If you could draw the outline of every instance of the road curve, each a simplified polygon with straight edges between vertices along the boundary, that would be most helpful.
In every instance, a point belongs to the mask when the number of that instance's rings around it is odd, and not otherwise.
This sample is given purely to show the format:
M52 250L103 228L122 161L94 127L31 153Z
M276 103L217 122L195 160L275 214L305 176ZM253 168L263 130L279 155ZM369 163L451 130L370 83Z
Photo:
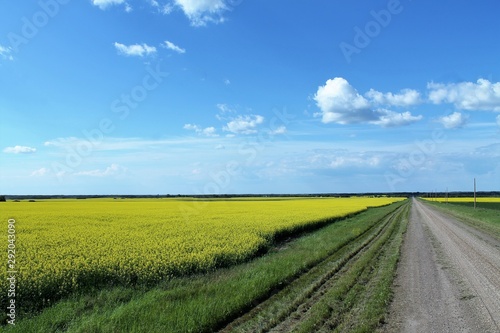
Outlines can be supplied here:
M399 332L500 332L500 241L480 231L470 227L418 200L413 199L409 225L403 246L394 286L395 296L389 312L387 323L381 331Z

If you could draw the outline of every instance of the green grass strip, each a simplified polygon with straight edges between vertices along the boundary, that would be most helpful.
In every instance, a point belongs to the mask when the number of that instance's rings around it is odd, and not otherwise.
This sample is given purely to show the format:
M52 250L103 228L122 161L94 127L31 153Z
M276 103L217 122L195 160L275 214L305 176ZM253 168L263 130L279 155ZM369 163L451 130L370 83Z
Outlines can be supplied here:
M391 224L382 235L351 264L341 271L334 288L330 289L318 303L314 304L310 310L311 316L304 320L294 331L304 333L324 331L330 332L342 324L345 314L349 312L354 306L358 298L362 296L366 285L370 279L373 268L372 265L375 263L383 248L399 228L402 211L391 218Z

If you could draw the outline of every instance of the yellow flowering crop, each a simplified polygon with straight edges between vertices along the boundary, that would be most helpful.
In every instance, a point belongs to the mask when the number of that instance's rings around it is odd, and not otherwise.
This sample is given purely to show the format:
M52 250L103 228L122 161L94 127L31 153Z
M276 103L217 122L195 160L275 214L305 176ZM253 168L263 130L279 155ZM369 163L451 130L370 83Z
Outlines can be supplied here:
M292 233L332 218L337 218L363 210L370 206L382 206L401 199L387 198L279 199L273 198L267 200L247 199L215 200L183 199L155 199L139 200L127 199L51 200L32 202L6 202L0 204L2 220L15 219L16 237L17 298L36 301L41 304L88 286L113 285L130 285L157 282L168 277L207 271L243 261L272 243L273 239L281 234ZM0 272L0 290L8 290L7 272Z

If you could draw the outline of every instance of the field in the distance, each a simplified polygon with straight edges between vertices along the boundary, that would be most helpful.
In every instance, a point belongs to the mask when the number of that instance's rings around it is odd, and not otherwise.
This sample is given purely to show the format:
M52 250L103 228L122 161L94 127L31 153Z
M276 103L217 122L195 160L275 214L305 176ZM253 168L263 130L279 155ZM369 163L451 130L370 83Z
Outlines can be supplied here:
M317 227L335 219L362 211L368 207L386 205L401 199L395 198L364 198L257 200L175 200L169 199L125 200L102 199L90 200L51 200L31 202L24 201L2 203L2 219L6 221L11 218L16 219L16 230L17 300L27 309L47 306L62 297L75 291L82 291L99 286L120 285L124 286L152 284L170 277L209 271L245 261L271 245L276 239ZM8 290L6 275L4 270L0 275L1 290Z
M474 197L447 198L426 198L427 201L433 204L440 209L458 218L462 221L468 224L478 228L490 234L500 237L500 219L498 218L500 209L500 197L480 197L476 198L476 209L474 209Z
M472 207L474 206L474 197L465 197L449 198L439 197L437 198L424 198L429 201L433 201L443 203L448 203ZM490 209L500 209L500 197L477 197L476 200L476 206L478 207Z

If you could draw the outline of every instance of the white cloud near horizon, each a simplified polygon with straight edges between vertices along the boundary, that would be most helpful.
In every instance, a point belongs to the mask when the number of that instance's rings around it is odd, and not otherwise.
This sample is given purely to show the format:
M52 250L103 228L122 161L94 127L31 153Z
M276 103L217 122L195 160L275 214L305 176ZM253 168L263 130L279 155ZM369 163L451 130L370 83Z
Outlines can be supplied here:
M127 172L126 168L117 164L113 163L105 169L103 170L98 169L86 171L82 171L74 173L75 176L81 176L102 177L118 176L122 175Z
M31 175L32 176L34 177L39 176L44 176L50 173L50 169L43 167L39 169L32 172Z
M369 99L361 95L348 81L341 77L327 80L324 86L319 86L314 98L321 111L318 115L322 116L322 123L354 124L359 123L369 123L385 127L392 127L408 125L422 119L422 116L414 116L408 111L400 113L389 110L375 107L380 104L385 104L391 106L404 106L413 105L419 102L420 98L419 93L413 90L403 90L401 94L381 93L372 89L366 94Z
M17 146L11 147L7 147L2 151L6 153L21 154L31 154L36 152L36 148L29 147L16 145Z
M477 82L465 82L446 84L432 82L427 84L427 88L430 90L429 95L429 99L432 103L437 104L447 103L454 104L456 108L462 110L491 111L500 112L500 82L491 82L486 79L478 79Z
M128 56L136 56L143 57L144 55L148 55L156 53L157 49L153 46L150 46L144 43L142 44L137 44L127 45L129 46L116 42L115 41L114 45L118 52L120 54Z
M183 54L187 51L185 49L178 46L167 40L166 41L165 39L164 44L161 45L166 48L181 54Z
M450 129L460 128L464 126L467 122L468 118L468 116L463 114L464 113L457 112L452 113L452 114L438 118L438 122L442 124L445 128Z
M192 130L196 132L197 134L206 136L211 137L216 137L219 135L216 133L216 129L213 127L211 127L203 128L197 125L191 124L185 124L183 128L187 130Z

